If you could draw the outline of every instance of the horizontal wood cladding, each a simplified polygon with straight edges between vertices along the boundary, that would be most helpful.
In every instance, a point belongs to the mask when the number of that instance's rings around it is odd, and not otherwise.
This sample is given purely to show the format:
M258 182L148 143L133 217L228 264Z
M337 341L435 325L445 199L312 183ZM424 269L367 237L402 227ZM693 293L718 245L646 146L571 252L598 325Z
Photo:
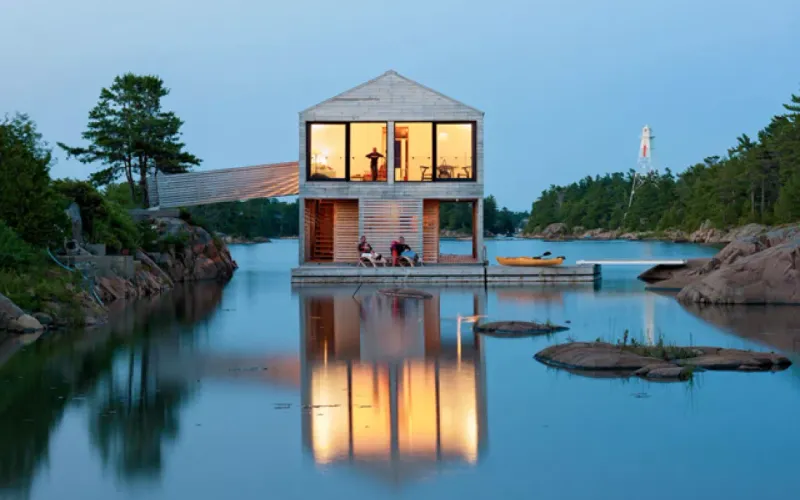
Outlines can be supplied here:
M440 226L439 222L440 210L440 202L437 200L425 200L423 203L423 262L428 263L434 263L438 262L439 254L439 238Z
M336 200L334 204L334 262L349 262L356 263L359 258L357 247L359 239L359 205L357 200Z
M170 175L160 174L148 181L148 186L155 186L156 196L151 204L166 208L188 206L262 198L267 198L294 195L299 194L299 169L298 162L288 162L247 167L202 171Z
M392 120L396 121L417 120L475 120L482 119L483 113L476 109L393 72L387 72L381 76L323 102L300 113L301 120Z
M316 201L312 200L304 200L304 230L303 247L305 259L307 260L311 258L313 254L312 249L317 221L317 214Z
M389 257L390 253L391 242L403 235L407 244L418 253L422 253L422 234L421 230L422 212L422 200L401 200L361 199L360 204L360 212L362 231L375 251Z
M320 182L306 181L302 187L302 196L310 198L344 198L357 199L362 198L401 199L416 198L450 200L472 200L484 198L484 185L479 182L406 182L384 183L356 182Z

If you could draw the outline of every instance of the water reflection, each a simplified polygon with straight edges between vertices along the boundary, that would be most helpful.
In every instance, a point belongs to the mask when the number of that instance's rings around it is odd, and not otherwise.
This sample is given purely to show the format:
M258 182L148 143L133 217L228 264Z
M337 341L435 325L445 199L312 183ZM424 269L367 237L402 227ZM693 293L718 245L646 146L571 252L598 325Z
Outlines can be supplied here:
M462 328L456 318L442 318L438 291L428 300L388 297L367 290L354 297L349 291L339 292L329 289L305 290L300 293L303 374L302 388L304 445L318 465L349 463L372 471L385 479L398 480L432 471L431 464L477 462L486 443L486 403L483 356L478 337L472 335L472 327ZM477 294L465 306L464 314L483 314L483 302Z
M19 339L9 339L16 354L12 357L8 356L0 369L0 488L27 497L36 472L46 462L52 433L69 407L89 407L89 432L93 446L106 465L110 465L125 480L157 475L161 469L162 445L177 438L180 406L189 398L191 390L184 384L164 381L151 367L157 352L167 346L177 347L193 341L193 332L217 308L223 291L219 285L211 284L176 289L173 293L156 298L138 301L129 308L117 312L106 327L84 332L60 332L21 347Z

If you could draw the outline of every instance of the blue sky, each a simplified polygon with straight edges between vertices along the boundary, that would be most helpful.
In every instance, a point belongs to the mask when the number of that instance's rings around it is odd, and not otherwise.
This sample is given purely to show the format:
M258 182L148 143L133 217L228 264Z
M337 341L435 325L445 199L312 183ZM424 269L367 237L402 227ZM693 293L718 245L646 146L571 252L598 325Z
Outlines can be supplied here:
M640 128L647 122L654 128L656 164L679 171L711 154L723 154L741 132L754 133L795 93L800 93L800 3L796 0L649 0L502 0L475 2L448 0L365 1L147 0L112 2L105 0L1 0L0 5L0 112L24 111L34 117L47 141L77 144L101 88L125 71L158 74L173 91L164 104L185 119L184 138L190 151L204 159L203 170L297 159L297 112L391 69L486 112L486 191L512 209L527 209L542 189L586 176L635 167ZM53 176L86 177L93 167L67 161L60 152Z

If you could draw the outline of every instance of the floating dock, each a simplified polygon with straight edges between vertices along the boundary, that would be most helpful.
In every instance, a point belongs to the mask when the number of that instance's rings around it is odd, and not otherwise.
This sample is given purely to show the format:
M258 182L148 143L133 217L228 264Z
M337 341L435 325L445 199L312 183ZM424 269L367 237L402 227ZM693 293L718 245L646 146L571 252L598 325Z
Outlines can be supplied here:
M581 283L592 284L600 279L600 265L586 265L543 267L511 267L488 265L446 265L442 264L414 267L387 267L369 268L352 266L317 264L308 264L292 269L290 281L294 284L411 283L419 283L449 285L465 284L476 285L499 285L557 283Z

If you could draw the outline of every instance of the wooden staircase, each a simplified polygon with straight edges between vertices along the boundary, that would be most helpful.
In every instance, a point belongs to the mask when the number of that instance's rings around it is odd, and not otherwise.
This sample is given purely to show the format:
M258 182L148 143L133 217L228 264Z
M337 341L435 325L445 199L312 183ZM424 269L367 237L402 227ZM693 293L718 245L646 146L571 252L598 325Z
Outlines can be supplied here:
M334 249L334 235L333 231L334 225L334 203L331 201L324 201L322 200L317 203L317 213L312 252L313 260L318 261L333 261Z

